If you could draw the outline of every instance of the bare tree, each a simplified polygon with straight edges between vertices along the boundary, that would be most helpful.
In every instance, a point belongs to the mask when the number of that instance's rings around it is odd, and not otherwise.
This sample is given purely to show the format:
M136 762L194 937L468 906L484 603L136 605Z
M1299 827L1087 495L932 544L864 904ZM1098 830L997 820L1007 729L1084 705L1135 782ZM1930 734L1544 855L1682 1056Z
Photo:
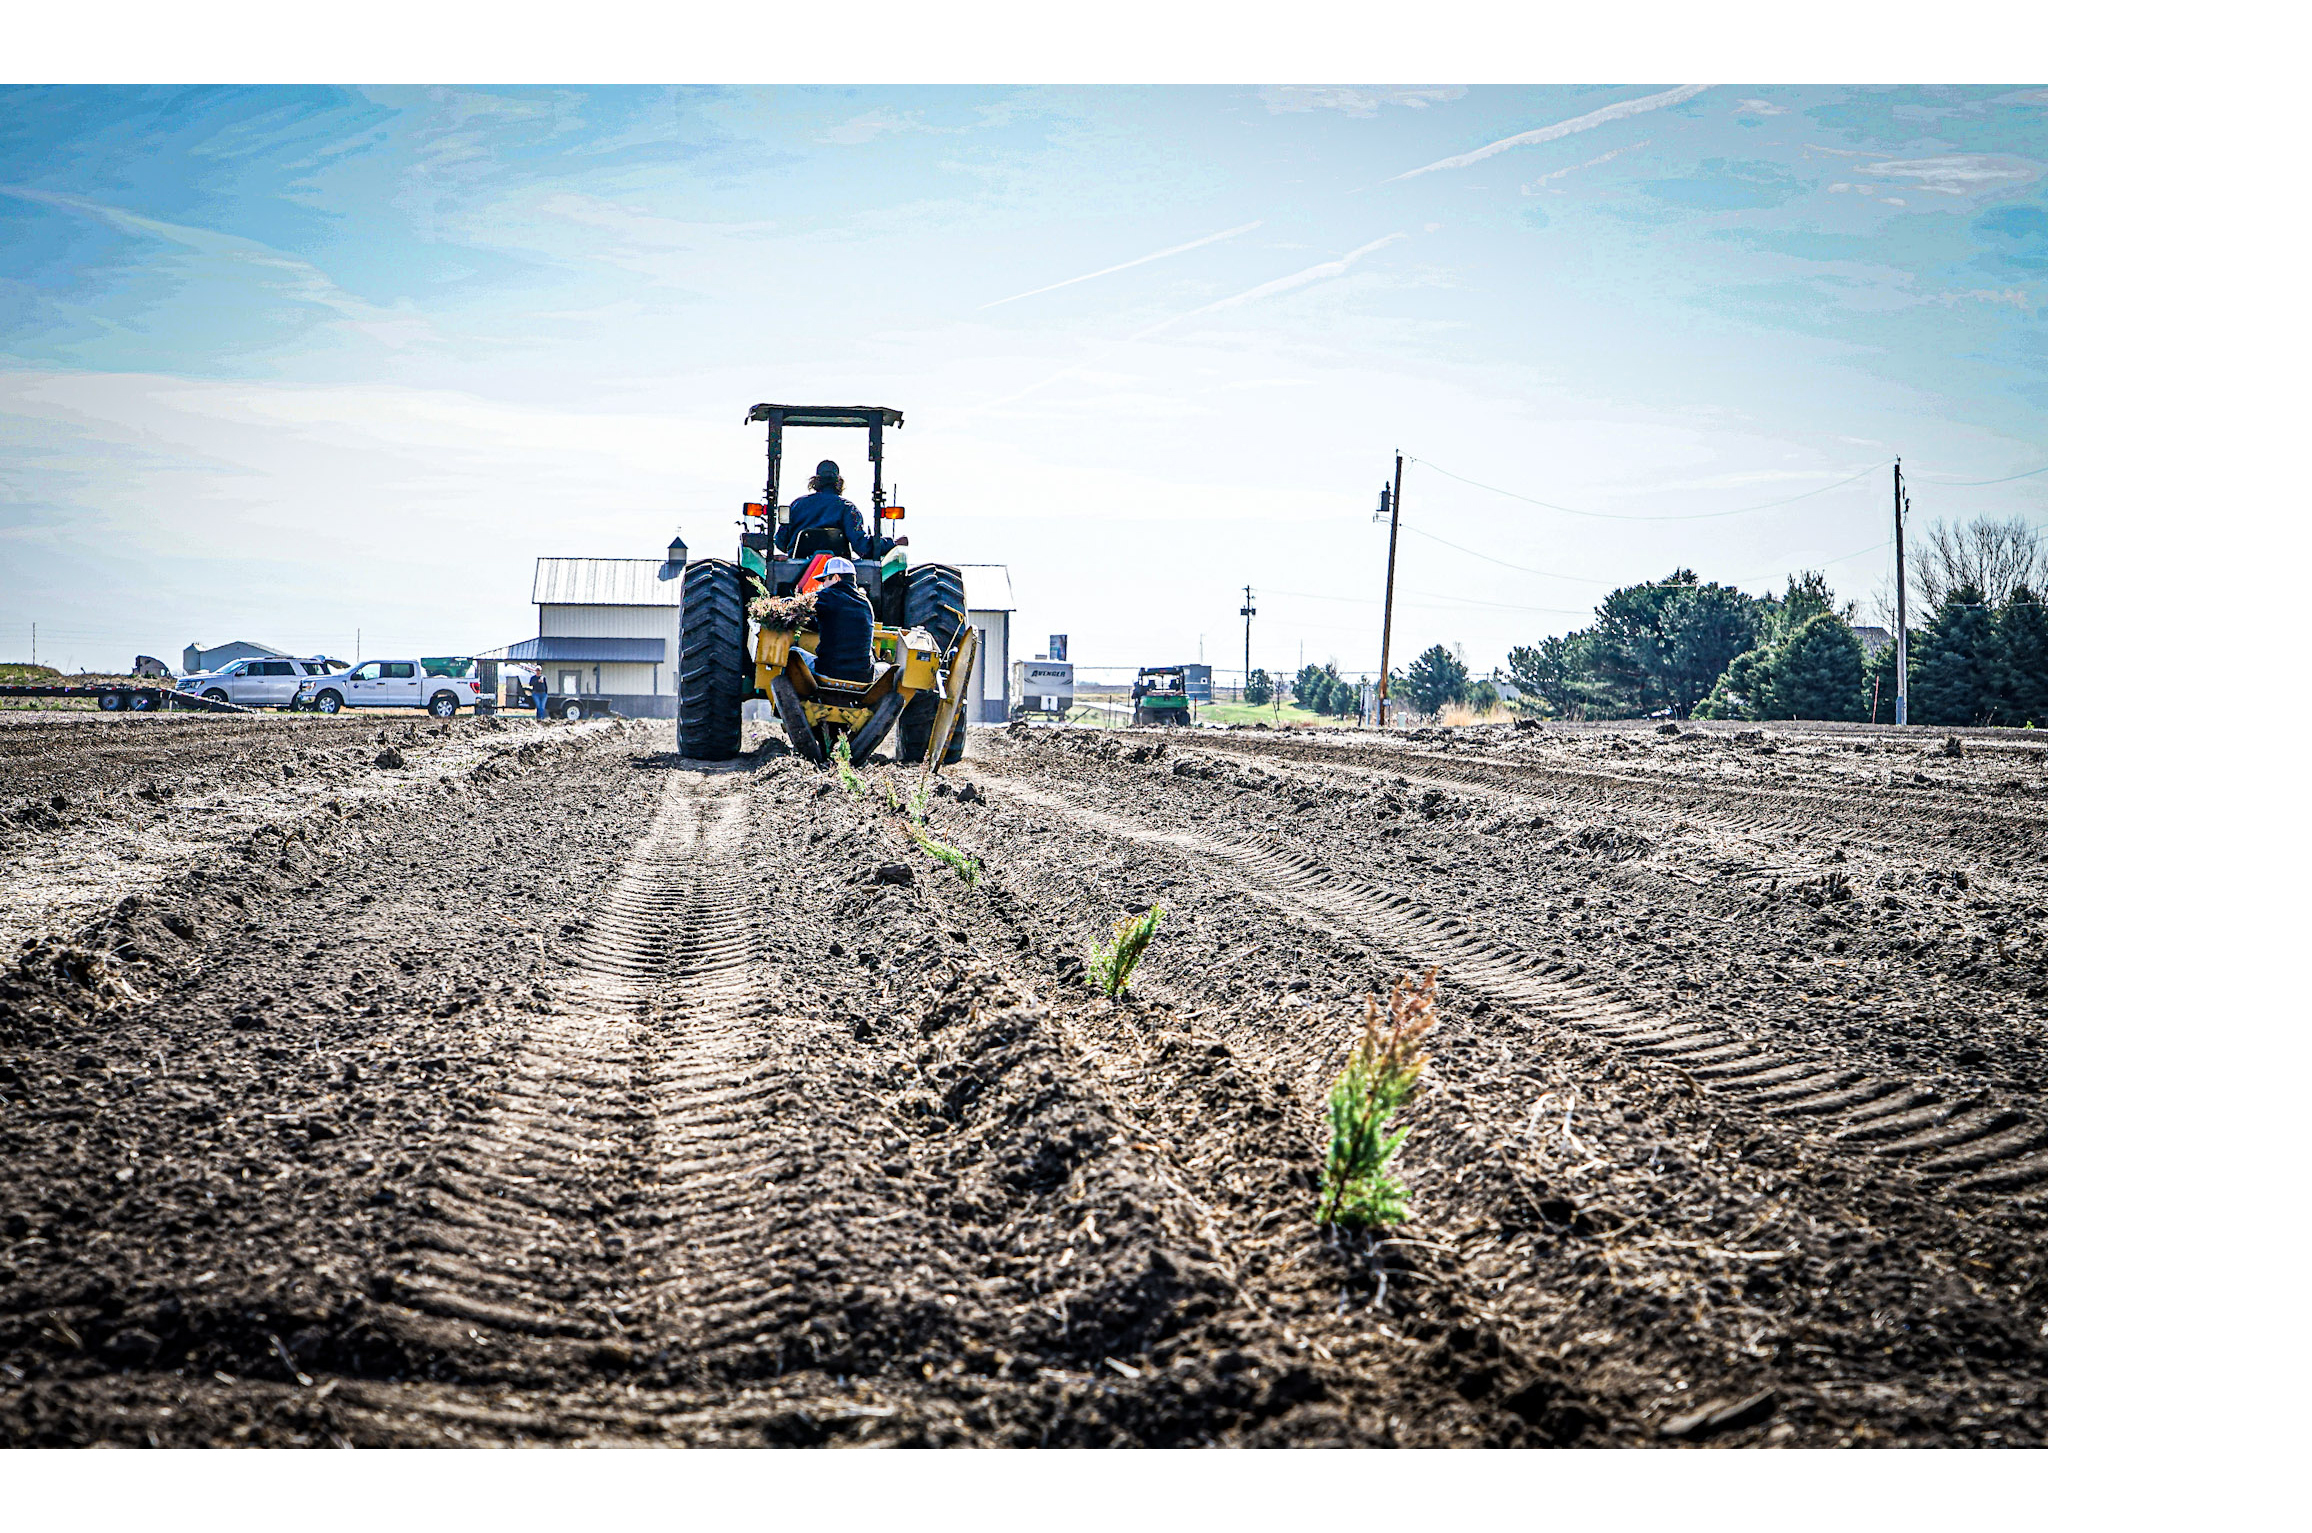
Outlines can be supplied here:
M2046 530L2018 516L2004 521L1985 517L1961 525L1940 521L1930 525L1920 540L1915 579L1926 608L1932 612L1951 591L1963 585L1973 585L1990 605L2000 605L2020 586L2044 594L2048 563Z
M1989 605L2001 605L2017 588L2027 588L2044 597L2048 579L2048 532L2019 516L2006 520L1984 517L1962 524L1940 521L1928 525L1918 537L1908 560L1914 622L1923 622L1956 587L1974 585ZM1873 617L1891 631L1894 625L1894 593L1891 573L1873 594Z

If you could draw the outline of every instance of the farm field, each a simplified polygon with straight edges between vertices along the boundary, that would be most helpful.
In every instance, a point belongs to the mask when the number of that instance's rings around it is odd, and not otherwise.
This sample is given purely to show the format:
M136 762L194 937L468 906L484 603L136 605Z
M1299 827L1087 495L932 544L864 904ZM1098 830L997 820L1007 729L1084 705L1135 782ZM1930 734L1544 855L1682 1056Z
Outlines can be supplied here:
M0 1442L18 1444L2029 1446L2047 1435L2047 735L1838 725L1514 726L1393 732L985 728L929 797L928 831L978 862L975 880L922 853L885 804L907 785L878 761L858 797L749 724L746 754L715 767L679 759L663 723L52 716L0 726L0 936L23 945L0 985ZM1401 1162L1411 1221L1379 1235L1328 1234L1313 1222L1325 1093L1367 996L1434 965L1442 1016ZM1152 904L1164 917L1130 994L1112 1003L1084 983L1088 945Z

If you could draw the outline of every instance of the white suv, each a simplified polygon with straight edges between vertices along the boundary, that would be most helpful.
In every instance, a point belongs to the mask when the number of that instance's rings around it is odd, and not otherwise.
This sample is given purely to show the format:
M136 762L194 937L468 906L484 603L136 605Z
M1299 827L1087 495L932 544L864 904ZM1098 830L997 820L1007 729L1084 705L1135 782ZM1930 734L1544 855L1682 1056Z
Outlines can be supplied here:
M235 661L213 672L194 673L177 681L176 691L248 707L288 708L293 705L305 680L325 679L344 669L342 663L319 657L256 657Z
M345 708L422 708L440 719L454 716L461 706L473 707L481 697L478 663L467 657L438 657L425 659L365 661L345 673L306 680L295 694L295 706L333 715Z

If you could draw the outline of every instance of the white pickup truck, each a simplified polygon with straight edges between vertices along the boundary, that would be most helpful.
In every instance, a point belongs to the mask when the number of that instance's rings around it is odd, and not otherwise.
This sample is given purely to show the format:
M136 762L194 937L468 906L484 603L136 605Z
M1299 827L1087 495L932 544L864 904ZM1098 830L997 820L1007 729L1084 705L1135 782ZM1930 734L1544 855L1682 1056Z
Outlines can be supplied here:
M308 679L297 692L295 706L333 715L346 708L422 708L439 719L454 716L461 707L474 707L482 697L478 663L468 657L439 657L422 659L363 661L344 674Z

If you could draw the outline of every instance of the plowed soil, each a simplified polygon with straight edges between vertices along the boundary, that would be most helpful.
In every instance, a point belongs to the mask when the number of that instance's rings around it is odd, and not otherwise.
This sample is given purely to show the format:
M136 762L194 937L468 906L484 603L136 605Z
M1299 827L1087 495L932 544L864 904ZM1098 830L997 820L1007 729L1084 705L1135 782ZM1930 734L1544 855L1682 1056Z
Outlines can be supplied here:
M0 847L24 944L0 984L0 1440L14 1444L1365 1445L2029 1445L2044 1442L2046 1402L2046 754L2043 734L1626 726L1283 735L1266 731L989 731L929 798L928 832L979 863L975 880L919 849L891 804L910 784L877 762L857 796L749 726L748 755L714 767L673 756L670 727L132 717L0 729ZM1412 1220L1380 1234L1327 1233L1314 1223L1323 1097L1367 995L1435 965L1443 1019L1402 1160ZM1111 1003L1083 983L1088 944L1151 903L1164 919L1130 995Z

